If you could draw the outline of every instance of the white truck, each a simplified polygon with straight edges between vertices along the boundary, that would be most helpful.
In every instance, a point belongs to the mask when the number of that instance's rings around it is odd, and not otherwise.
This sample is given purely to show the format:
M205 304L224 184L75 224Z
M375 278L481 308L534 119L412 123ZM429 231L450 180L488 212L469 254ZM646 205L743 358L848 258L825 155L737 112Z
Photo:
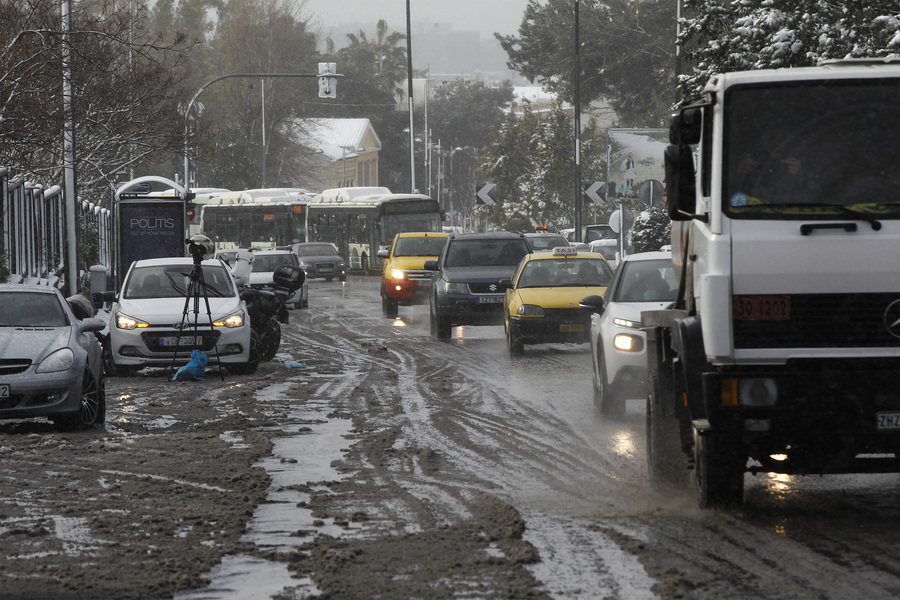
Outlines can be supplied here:
M745 473L823 474L900 471L900 60L846 60L799 68L727 73L713 77L698 98L682 104L673 116L665 159L669 216L673 219L672 254L680 284L678 300L668 309L643 313L651 385L647 405L648 464L652 483L680 481L690 474L702 508L742 503Z

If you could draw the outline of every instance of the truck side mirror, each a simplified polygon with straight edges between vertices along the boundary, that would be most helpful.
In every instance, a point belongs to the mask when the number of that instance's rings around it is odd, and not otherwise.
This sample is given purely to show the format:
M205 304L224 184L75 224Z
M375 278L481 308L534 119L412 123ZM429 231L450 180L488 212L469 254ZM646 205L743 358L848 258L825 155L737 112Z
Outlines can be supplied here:
M674 221L683 221L692 219L696 206L696 179L693 152L689 145L668 145L664 154L667 192L667 209L670 219Z
M670 125L669 132L669 140L671 144L678 145L690 145L700 143L702 128L703 110L699 107L690 107L684 109L673 115Z

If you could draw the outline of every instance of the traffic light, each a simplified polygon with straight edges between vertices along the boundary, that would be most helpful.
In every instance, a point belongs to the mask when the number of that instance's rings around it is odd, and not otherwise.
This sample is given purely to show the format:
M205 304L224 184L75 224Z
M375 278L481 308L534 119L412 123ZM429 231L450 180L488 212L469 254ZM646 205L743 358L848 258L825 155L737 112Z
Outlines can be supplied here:
M336 98L336 91L337 77L333 76L336 74L336 63L330 63L320 62L318 64L319 98Z

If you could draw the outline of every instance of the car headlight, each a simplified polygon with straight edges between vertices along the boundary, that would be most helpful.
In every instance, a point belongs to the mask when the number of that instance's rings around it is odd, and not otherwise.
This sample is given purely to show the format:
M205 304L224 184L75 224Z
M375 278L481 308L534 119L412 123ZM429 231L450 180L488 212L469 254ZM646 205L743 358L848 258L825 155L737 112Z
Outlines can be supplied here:
M625 328L638 329L642 328L642 323L633 321L619 317L613 318L613 324L617 326Z
M621 333L614 336L613 341L613 346L617 349L624 352L638 352L642 350L644 346L643 337L635 335Z
M391 278L400 280L405 279L405 272L401 269L400 269L395 268L390 270L390 276Z
M239 327L243 326L244 322L244 318L242 313L236 313L229 316L224 319L216 321L213 324L214 326L232 328Z
M69 348L63 348L53 352L44 359L35 370L36 373L47 373L65 371L69 369L73 366L75 359L74 352Z
M524 304L519 306L517 310L517 315L524 316L544 316L544 310L541 306L529 304Z
M145 328L150 327L148 323L134 318L122 313L118 313L116 316L116 325L118 329L131 330L138 328Z
M446 293L451 294L468 294L468 289L467 284L460 282L448 282L444 281L443 283Z

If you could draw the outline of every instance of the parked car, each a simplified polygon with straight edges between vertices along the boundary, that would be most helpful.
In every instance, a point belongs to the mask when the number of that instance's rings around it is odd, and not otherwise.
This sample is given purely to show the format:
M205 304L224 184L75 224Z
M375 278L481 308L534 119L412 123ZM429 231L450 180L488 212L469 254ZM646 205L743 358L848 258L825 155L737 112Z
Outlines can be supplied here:
M641 327L641 311L659 309L672 303L675 299L678 287L670 252L648 252L625 256L616 271L612 282L604 296L594 295L582 299L580 305L591 313L590 335L593 364L593 380L594 400L603 414L618 416L625 412L625 403L628 398L645 398L647 394L647 375L646 336Z
M285 248L269 249L264 248L253 251L252 270L250 277L250 286L257 289L261 289L272 284L275 270L282 265L291 265L301 267L299 258L293 250ZM295 308L307 308L309 304L309 291L308 284L305 279L302 285L287 301L287 306ZM288 321L283 316L284 322Z
M95 334L106 327L106 320L92 317L79 320L60 292L52 287L17 284L1 284L0 289L0 418L9 419L49 417L58 428L66 430L87 428L104 423L106 412L105 384L101 343Z
M335 278L341 281L346 281L347 269L345 259L339 255L337 250L332 244L324 242L306 242L293 245L293 250L299 259L301 268L305 271L307 279L314 278L324 278L327 282Z
M436 260L449 234L442 232L405 232L396 234L389 247L378 251L377 256L382 259L383 272L380 290L384 317L397 317L399 304L406 306L428 302L432 279L432 272L424 269L425 260Z
M218 259L203 260L197 265L191 257L146 259L133 262L125 275L121 289L112 301L106 360L107 369L114 374L125 375L147 366L179 366L190 358L192 349L199 349L209 357L210 364L218 363L239 374L248 374L255 371L260 358L253 341L245 304L239 296L237 285L227 266Z
M500 286L500 280L509 279L521 258L530 252L523 234L508 232L491 232L487 233L450 234L438 259L425 261L425 270L434 271L433 282L429 303L431 332L433 337L443 340L450 339L452 327L458 325L500 325L503 321L503 310L504 291Z
M535 252L524 257L509 280L502 281L501 286L506 290L503 306L504 326L509 354L522 354L525 344L556 343L583 343L589 340L590 315L579 308L579 301L587 294L603 294L613 277L612 270L601 255L581 252L570 246L561 246L550 252Z

